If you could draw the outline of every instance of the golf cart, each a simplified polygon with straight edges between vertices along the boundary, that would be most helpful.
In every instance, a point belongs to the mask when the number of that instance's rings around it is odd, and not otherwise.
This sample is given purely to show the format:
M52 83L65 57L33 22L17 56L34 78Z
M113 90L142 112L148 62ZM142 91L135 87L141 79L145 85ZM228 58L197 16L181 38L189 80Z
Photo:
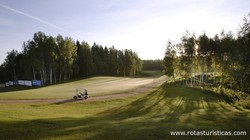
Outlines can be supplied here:
M76 89L76 95L74 96L73 97L74 100L78 100L78 99L82 100L83 99L87 99L88 98L88 94L86 89L81 88L79 89L80 88Z

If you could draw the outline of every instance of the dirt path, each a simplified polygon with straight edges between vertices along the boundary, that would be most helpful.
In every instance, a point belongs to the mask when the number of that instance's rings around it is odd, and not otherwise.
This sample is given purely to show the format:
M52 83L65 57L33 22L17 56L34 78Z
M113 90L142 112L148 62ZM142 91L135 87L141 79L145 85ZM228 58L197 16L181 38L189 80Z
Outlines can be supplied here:
M123 92L112 94L111 95L95 96L91 97L91 95L87 100L83 100L65 99L9 99L1 100L0 98L0 103L37 103L45 103L60 104L72 102L79 102L83 101L86 102L102 100L111 99L115 99L122 98L138 94L142 94L149 90L150 90L155 87L161 84L167 80L166 76L163 76L156 79L152 82L148 84Z

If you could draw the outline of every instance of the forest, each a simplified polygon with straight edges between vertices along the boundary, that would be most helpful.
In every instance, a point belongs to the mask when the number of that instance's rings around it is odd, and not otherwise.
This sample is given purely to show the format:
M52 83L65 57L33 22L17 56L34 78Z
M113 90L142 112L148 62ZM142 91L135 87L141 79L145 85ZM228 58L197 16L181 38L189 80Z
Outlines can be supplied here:
M23 43L23 47L21 53L16 50L12 50L8 52L4 63L0 67L0 71L1 83L11 80L25 79L26 80L41 80L43 85L49 85L61 82L69 79L87 77L100 75L119 76L134 76L141 71L142 67L142 61L134 51L126 49L124 50L116 50L113 45L111 48L103 47L95 43L91 47L87 42L83 41L81 43L78 41L75 42L72 38L59 35L55 37L44 35L46 34L42 32L38 32L34 34L34 38Z
M174 78L179 77L184 78L185 85L198 86L202 87L204 86L215 87L221 91L219 92L224 92L225 89L229 89L235 91L241 91L250 94L250 13L243 19L244 23L240 27L235 36L231 31L227 32L223 31L218 35L217 33L213 38L207 36L205 33L197 37L193 34L191 34L187 31L185 35L182 37L180 42L175 44L172 41L168 41L164 59L163 64L165 74Z
M163 69L162 64L162 60L161 59L157 59L155 60L142 60L143 64L142 70L159 71L162 71Z

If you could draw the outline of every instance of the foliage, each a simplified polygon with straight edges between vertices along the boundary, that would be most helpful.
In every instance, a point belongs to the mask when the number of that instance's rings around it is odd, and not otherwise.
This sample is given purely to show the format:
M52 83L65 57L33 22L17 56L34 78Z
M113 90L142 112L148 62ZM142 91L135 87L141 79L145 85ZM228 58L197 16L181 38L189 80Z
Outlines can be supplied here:
M165 73L167 76L171 76L174 77L174 75L175 71L174 73L175 62L173 62L177 59L175 59L176 55L176 51L174 49L175 46L173 45L171 41L168 41L167 48L165 54L165 56L163 60L163 65L165 72Z
M192 86L196 85L203 86L208 84L218 88L223 92L226 88L237 91L237 90L245 92L249 94L250 92L250 37L250 14L244 18L244 22L239 32L238 37L234 37L234 35L230 32L225 33L223 30L220 35L217 35L213 38L209 38L205 33L201 35L197 38L193 35L191 36L188 32L181 38L181 42L177 44L168 43L163 63L166 75L171 76L176 75L180 75L186 79L186 85L190 85ZM174 65L174 61L180 62L178 65ZM212 76L212 80L208 78ZM174 55L176 51L176 55Z
M56 37L48 36L42 32L38 32L34 34L33 39L28 41L23 44L23 51L18 53L15 49L9 52L6 58L6 62L0 67L0 76L3 77L0 82L5 82L10 80L25 79L29 80L34 79L38 79L42 80L43 85L49 85L67 80L72 78L87 77L98 75L123 76L134 76L141 71L142 67L142 62L135 52L131 50L118 50L113 47L110 48L104 47L95 43L90 47L88 43L83 41L81 44L78 40L75 44L73 39L69 37L64 37L60 35ZM9 71L12 71L11 75Z
M143 63L142 70L158 70L162 71L163 69L162 63L163 61L159 59L157 60L143 60Z

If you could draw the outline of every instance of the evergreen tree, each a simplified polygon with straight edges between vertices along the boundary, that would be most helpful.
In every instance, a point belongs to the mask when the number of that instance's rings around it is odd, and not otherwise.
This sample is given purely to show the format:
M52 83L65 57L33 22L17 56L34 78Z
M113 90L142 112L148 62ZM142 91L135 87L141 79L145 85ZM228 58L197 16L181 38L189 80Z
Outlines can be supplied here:
M174 63L176 55L176 51L173 49L175 48L174 44L170 41L168 41L167 47L163 61L163 65L165 74L168 76L172 76L174 79L175 73L175 66L174 64L176 63Z

